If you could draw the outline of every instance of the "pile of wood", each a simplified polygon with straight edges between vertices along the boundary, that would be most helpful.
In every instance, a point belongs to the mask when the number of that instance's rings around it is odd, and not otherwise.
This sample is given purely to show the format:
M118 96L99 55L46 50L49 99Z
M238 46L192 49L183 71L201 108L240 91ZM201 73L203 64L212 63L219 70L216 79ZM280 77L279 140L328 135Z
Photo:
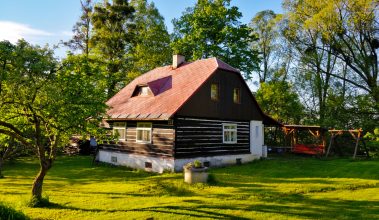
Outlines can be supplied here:
M74 155L78 155L79 153L79 147L78 145L74 145L68 144L70 145L65 146L63 150L63 154L71 156Z
M81 141L79 137L73 136L72 136L68 145L64 147L63 152L63 154L71 156L72 155L78 155L80 151L80 145L82 141Z

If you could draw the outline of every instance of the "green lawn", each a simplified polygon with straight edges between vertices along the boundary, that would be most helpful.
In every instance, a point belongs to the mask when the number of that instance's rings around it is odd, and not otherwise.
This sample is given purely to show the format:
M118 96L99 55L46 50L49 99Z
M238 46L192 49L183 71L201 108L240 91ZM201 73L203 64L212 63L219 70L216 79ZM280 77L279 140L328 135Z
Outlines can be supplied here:
M184 185L182 174L153 174L116 167L103 166L91 167L91 157L60 157L48 173L44 186L44 193L54 205L48 208L28 208L25 204L30 195L31 185L38 168L36 161L29 159L18 160L6 166L4 172L5 178L0 180L0 200L34 219L145 219L149 218L160 219L282 219L379 219L379 160L353 161L349 159L321 160L311 158L289 157L258 161L246 165L215 169L209 171L215 176L215 183L211 185Z

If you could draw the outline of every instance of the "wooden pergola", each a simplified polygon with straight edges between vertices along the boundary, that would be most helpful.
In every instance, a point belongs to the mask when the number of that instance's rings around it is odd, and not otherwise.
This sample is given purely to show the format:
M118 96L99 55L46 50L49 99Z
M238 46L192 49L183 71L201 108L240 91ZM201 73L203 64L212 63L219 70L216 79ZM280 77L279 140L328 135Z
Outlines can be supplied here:
M359 129L343 130L339 130L333 129L329 130L330 136L330 140L326 155L324 156L327 157L328 157L331 148L332 148L335 141L335 138L340 135L347 133L349 133L355 141L355 144L353 158L354 160L356 157L360 141L362 142L366 152L366 156L369 157L369 153L367 149L366 145L363 138L362 139L363 133L363 132L362 128Z
M290 139L290 141L291 151L294 152L296 146L300 145L299 144L298 136L297 132L300 131L308 131L309 133L310 134L321 142L321 144L305 145L303 143L303 146L309 147L310 151L312 151L311 149L316 146L321 149L323 154L326 143L326 135L327 129L324 128L320 126L306 125L284 125L282 128L284 133L286 137L285 140Z

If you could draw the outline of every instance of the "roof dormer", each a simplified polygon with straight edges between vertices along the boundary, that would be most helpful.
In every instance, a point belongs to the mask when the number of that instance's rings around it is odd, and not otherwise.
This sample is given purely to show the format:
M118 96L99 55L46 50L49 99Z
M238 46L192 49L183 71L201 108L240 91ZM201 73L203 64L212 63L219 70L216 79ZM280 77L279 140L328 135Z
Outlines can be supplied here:
M132 97L138 96L145 97L152 96L153 94L151 90L148 85L144 85L146 84L142 85L137 85L132 95Z

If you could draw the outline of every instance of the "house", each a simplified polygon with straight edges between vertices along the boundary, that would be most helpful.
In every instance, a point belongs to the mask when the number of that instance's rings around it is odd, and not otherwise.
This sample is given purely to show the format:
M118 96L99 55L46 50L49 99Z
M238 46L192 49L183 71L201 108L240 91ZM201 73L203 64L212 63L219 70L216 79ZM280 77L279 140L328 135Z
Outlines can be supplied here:
M174 55L172 65L157 68L146 73L137 78L106 102L109 107L107 122L118 139L115 143L110 143L102 145L99 151L98 160L109 163L160 172L165 170L176 171L182 170L183 165L196 159L201 161L207 166L222 166L232 164L245 163L262 157L263 135L263 121L271 119L263 113L246 83L238 70L216 58L203 59L192 62L185 62L184 57L179 55Z

